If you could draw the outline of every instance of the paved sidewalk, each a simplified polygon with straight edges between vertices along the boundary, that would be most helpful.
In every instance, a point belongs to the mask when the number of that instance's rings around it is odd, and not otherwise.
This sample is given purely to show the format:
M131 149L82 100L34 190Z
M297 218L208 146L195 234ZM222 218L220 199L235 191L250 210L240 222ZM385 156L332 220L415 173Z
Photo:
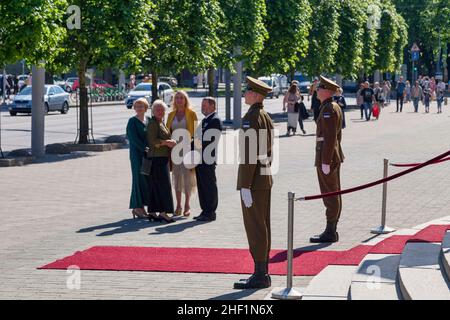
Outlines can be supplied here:
M22 167L0 168L0 258L0 299L263 299L270 290L242 292L232 290L232 284L241 275L135 272L81 271L81 290L67 290L66 282L70 274L62 270L37 270L38 267L95 245L233 248L247 248L239 201L239 193L235 190L237 165L223 165L218 168L220 199L217 222L200 225L191 219L182 219L175 224L154 224L141 220L132 220L128 207L131 178L127 149L98 154L89 154L83 157L70 157ZM379 179L382 175L382 165L384 156L394 162L420 162L449 149L450 112L444 107L444 113L437 116L434 103L431 114L412 113L412 105L405 106L403 114L395 113L394 105L383 110L379 121L361 121L357 110L346 113L348 127L344 130L343 147L346 158L342 171L342 187L347 188ZM388 225L397 228L407 228L450 214L450 162L438 164L389 183L388 191ZM297 196L311 195L319 192L314 164L315 125L310 121L305 124L308 135L280 139L280 172L276 175L272 199L272 217L273 249L286 248L287 210L287 191L295 191ZM328 246L326 250L345 250L371 238L370 229L379 225L381 208L381 186L344 196L342 218L339 228L341 242ZM294 248L309 247L308 237L322 231L325 223L323 204L319 201L296 203ZM306 287L311 277L294 277L294 286ZM273 286L285 286L285 277L273 277ZM199 207L196 194L192 206L193 215L198 215ZM286 123L277 123L277 127L284 135ZM392 174L403 169L390 168Z

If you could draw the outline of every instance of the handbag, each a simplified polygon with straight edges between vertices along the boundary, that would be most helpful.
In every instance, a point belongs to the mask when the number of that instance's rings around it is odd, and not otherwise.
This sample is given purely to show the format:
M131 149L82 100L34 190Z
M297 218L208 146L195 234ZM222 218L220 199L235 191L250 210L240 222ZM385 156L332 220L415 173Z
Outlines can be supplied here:
M310 116L309 113L306 108L304 104L300 104L300 115L301 113L302 120L306 120L309 119Z
M151 175L152 163L152 158L147 158L147 156L145 155L142 160L142 163L140 172L142 175L149 176Z

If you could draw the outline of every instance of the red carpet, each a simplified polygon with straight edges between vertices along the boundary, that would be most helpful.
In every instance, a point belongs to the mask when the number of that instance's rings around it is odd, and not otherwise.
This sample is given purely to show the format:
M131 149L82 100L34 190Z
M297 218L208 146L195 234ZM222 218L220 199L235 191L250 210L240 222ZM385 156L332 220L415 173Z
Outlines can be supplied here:
M431 225L426 228L415 234L409 241L410 242L441 242L447 230L450 230L450 225Z
M375 245L369 253L378 254L402 254L403 249L407 242L441 242L445 234L446 230L450 229L450 225L431 225L420 231L414 235L395 235L388 238Z
M252 274L253 270L253 262L248 249L183 248L128 247L117 247L97 246L74 254L70 256L44 266L38 269L66 269L72 266L77 266L83 270L145 271L206 273ZM368 253L389 254L400 254L408 241L431 242L440 242L450 225L432 225L412 236L392 236L373 246L361 245L346 251L304 251L298 250L294 251L294 276L314 276L329 265L358 265ZM271 275L286 275L287 263L285 250L271 250L269 270Z
M247 249L163 248L135 247L93 247L86 250L44 266L38 269L66 269L74 264L83 270L145 271L183 272L198 273L219 273L250 274L254 271L252 259ZM367 252L367 246L360 246L348 251L294 251L294 275L312 276L317 274L329 264L358 264ZM274 249L271 253L270 266L270 273L274 275L286 275L287 264L286 257L286 251Z

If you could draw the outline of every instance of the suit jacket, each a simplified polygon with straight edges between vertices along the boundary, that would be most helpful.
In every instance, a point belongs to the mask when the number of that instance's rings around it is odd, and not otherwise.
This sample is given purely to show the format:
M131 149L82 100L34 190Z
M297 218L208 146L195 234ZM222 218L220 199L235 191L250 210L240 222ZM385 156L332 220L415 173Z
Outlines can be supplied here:
M251 106L249 110L242 120L242 127L241 136L239 141L240 147L240 151L245 151L244 155L240 154L240 162L238 172L237 190L241 190L243 188L253 190L270 190L273 183L272 176L270 172L270 162L260 161L259 157L265 157L270 160L272 155L273 135L273 130L274 126L271 118L263 108L263 104L256 104ZM245 139L242 135L252 128L256 133L256 150L257 154L255 155L250 154L253 148L250 146L249 139ZM268 140L265 143L266 149L266 154L262 154L264 150L260 150L261 143L260 138ZM266 133L266 135L258 136L261 130ZM256 159L251 159L256 156Z
M210 151L208 148L213 142L217 147L218 141L215 140L220 138L220 136L217 137L214 133L213 135L204 137L208 130L217 130L221 133L223 129L222 122L217 113L217 111L204 118L201 123L196 130L195 137L197 141L201 141L202 153L202 164L211 165L215 165L217 160L216 148ZM215 160L211 163L210 156Z
M322 164L337 165L344 161L344 156L341 148L342 132L342 112L340 106L330 98L321 105L321 110L317 122L317 127L316 136L317 140L316 145L316 151L315 166L319 168Z

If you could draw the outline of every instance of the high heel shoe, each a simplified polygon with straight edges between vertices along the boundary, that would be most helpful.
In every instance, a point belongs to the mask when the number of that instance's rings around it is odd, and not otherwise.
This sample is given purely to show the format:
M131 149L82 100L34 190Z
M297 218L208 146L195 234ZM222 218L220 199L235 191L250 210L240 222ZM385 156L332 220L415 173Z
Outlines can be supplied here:
M138 211L135 209L132 210L133 219L135 219L137 217L139 219L143 219L147 218L147 215L144 213L142 213Z
M166 222L167 223L172 223L176 222L173 218L169 218L166 214L167 213L160 213L159 218L160 218Z
M174 214L172 215L177 216L181 216L182 212L182 208L181 207L177 207L177 208Z
M151 223L153 221L157 222L161 222L162 220L162 218L153 213L148 213L148 219Z
M183 214L184 217L189 217L191 213L190 209L186 210L185 210Z

